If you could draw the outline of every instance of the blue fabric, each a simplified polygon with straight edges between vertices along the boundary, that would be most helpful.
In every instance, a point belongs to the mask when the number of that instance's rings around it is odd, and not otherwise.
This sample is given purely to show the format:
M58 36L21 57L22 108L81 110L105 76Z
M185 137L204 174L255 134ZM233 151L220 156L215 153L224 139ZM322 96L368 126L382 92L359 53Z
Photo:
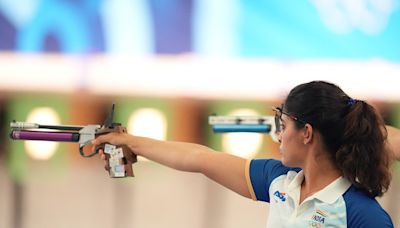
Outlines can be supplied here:
M353 186L351 186L348 190L343 196L346 202L347 220L348 227L377 228L375 227L384 228L390 228L394 227L389 215L387 213L379 204L375 199L367 195L367 194Z
M283 165L280 161L271 159L259 159L255 160L252 160L250 164L250 177L251 181L257 200L268 202L270 202L269 194L268 191L271 184L274 179L278 177L287 173L288 171L293 170L300 171L300 169L290 168Z

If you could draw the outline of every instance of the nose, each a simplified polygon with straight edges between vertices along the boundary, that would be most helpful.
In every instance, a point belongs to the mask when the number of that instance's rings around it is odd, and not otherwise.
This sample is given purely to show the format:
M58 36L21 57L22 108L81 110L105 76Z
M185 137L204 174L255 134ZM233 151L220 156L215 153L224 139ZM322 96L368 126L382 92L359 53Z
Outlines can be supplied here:
M278 132L278 142L281 143L282 137L282 131Z

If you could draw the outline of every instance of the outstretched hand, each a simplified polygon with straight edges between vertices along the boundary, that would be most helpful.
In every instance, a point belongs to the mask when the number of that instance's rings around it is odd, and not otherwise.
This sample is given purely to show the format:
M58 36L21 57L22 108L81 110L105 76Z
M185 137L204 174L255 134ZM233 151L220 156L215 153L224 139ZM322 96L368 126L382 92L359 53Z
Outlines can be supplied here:
M124 133L113 132L111 133L103 134L97 137L92 142L92 152L94 152L99 145L106 143L111 144L117 146L127 146L128 142L128 134Z
M94 151L96 147L104 143L108 143L117 146L126 144L126 133L122 133L112 132L113 133L104 134L97 137L92 142L93 147L92 150Z
M128 139L127 140L128 134L124 133L113 132L111 133L103 134L97 137L92 142L92 152L96 152L95 151L97 148L101 158L101 159L105 160L107 158L106 157L102 148L98 149L99 146L106 143L111 144L117 146L122 146L127 147Z
M114 143L110 141L116 141L115 139L113 140L113 138L116 138L116 136L112 136L112 134L121 134L119 133L108 133L110 134L106 134L98 136L97 138L92 141L92 152L95 152L100 145L104 143L108 143L112 144ZM104 153L103 149L98 149L98 151L102 160L105 160L106 158L105 154Z
M99 135L96 139L92 141L92 149L93 153L96 149L99 154L101 159L105 161L105 166L104 168L108 171L110 171L110 166L109 162L110 156L105 154L104 149L105 144L110 144L122 149L124 158L131 163L135 163L137 160L136 154L134 154L128 146L129 139L129 135L127 133L115 132L111 132L113 133L108 133ZM130 175L134 176L133 175L132 170ZM133 168L131 166L130 169L132 169Z

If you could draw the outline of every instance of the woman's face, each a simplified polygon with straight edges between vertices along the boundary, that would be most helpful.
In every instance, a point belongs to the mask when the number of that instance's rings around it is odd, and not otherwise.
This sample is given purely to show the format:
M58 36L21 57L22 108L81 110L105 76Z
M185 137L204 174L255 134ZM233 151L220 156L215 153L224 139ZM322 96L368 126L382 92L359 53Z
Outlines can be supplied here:
M280 151L282 155L282 162L285 166L292 167L299 167L301 168L306 155L304 145L304 140L302 132L303 129L296 129L296 121L284 114L281 117L281 131L279 135L280 145Z

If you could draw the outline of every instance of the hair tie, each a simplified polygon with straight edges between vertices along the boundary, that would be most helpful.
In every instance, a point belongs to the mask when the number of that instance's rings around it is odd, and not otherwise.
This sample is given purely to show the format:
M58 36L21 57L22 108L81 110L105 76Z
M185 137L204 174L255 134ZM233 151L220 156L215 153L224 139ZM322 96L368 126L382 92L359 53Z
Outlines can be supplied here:
M349 107L351 107L358 101L355 99L350 98L347 103L348 108Z

